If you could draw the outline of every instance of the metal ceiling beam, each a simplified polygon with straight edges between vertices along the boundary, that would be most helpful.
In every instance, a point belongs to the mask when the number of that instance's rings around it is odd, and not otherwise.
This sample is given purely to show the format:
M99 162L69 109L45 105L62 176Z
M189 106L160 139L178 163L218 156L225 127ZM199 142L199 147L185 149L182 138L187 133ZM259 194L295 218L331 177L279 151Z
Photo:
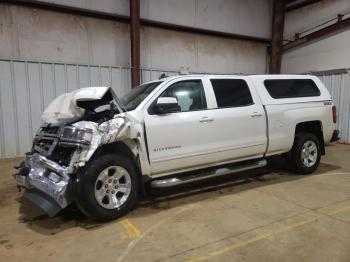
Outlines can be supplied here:
M129 1L130 5L130 29L131 51L131 76L132 88L133 88L140 85L140 0L131 0Z
M68 14L78 15L88 17L110 20L126 23L129 23L129 17L127 16L97 11L93 11L88 9L81 8L68 6L59 4L40 1L34 0L0 0L0 3L15 5L28 7L46 10L51 11Z
M177 31L181 32L197 34L210 36L226 38L231 39L235 39L255 42L267 44L271 43L271 39L259 37L255 37L246 35L236 34L219 31L205 29L174 24L145 19L141 19L141 25L151 27L169 30Z
M295 2L300 0L284 0L285 4L285 5Z
M282 47L283 42L284 22L285 14L283 10L284 8L284 1L282 0L274 0L273 3L273 8L272 31L271 53L270 60L270 73L273 74L279 74L281 70Z
M323 0L305 0L303 1L286 1L286 5L284 9L285 12L287 12L295 10L309 5L314 4Z
M130 17L128 16L113 14L105 12L95 11L87 9L67 6L65 5L50 3L34 0L0 0L0 3L4 3L14 5L23 6L64 13L96 18L110 20L125 23L130 23ZM152 20L144 19L140 19L140 25L145 26L164 29L203 35L219 37L230 39L235 39L248 41L266 44L270 44L271 39L267 38L257 37L238 34L234 34L220 31L203 29L199 28L186 26L167 23Z
M311 41L315 41L316 40L343 30L347 29L349 27L350 29L350 18L349 18L342 20L342 16L338 16L338 21L335 23L326 27L299 38L296 38L295 40L283 45L283 50L284 52L290 49L298 47L307 43Z

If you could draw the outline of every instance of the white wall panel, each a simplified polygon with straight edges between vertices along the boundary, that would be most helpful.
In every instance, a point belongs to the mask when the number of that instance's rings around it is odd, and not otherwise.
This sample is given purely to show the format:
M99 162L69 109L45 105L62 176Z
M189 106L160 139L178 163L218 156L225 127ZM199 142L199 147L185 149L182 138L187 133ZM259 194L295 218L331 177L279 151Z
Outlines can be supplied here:
M179 71L181 67L189 67L191 72L222 73L227 73L231 74L236 73L265 73L267 69L266 66L267 61L266 46L260 43L253 43L245 41L228 39L198 35L152 28L143 28L141 36L141 66L147 68L152 68L173 71Z
M128 25L100 19L96 19L23 7L0 5L0 22L2 26L0 32L0 41L5 47L0 48L0 58L34 61L42 61L78 64L93 64L130 66L130 50L129 29ZM214 37L143 27L141 37L141 66L147 68L165 69L178 71L182 67L189 67L191 71L222 73L266 73L266 48L264 44ZM236 14L242 12L247 15L249 22L251 16L248 11L263 4L267 10L269 1L260 1L254 6L250 0L246 3L238 2L234 5L229 1L225 1L230 11L234 6L237 13L227 13L229 19L235 19ZM224 7L224 1L220 0L217 8L213 1L206 1L209 10L214 9L213 16L222 19L219 11ZM144 7L150 11L154 9L166 7L163 3L151 2L149 7ZM55 67L53 77L57 74L60 80L65 68ZM169 2L169 8L173 5L179 8L185 4L182 0ZM64 83L60 83L58 91L69 90L71 87ZM163 15L168 13L170 18L176 10L165 9ZM95 74L91 74L92 79L88 79L89 84L96 79ZM187 7L177 15L181 16L187 12ZM203 5L202 1L196 1L195 6ZM270 28L268 20L259 24L267 23L266 28ZM87 81L83 74L81 81ZM259 27L252 26L260 32ZM196 26L201 28L202 22ZM244 28L240 24L238 28ZM189 6L193 2L189 1Z
M0 4L0 40L1 44L0 53L0 58L6 58L36 61L52 61L65 63L88 64L99 64L115 66L116 65L128 66L130 62L130 54L129 27L127 24L98 19L53 12L30 8L14 6L9 6Z
M66 78L67 88L68 92L73 91L78 85L79 87L78 80L78 66L76 65L66 65Z
M29 135L33 136L40 125L41 121L39 120L41 119L35 116L41 115L42 111L43 111L43 107L41 106L43 98L42 97L42 81L40 81L39 68L40 64L36 63L27 63L28 73L27 77L28 77L27 87L30 92L29 93L29 101L31 116L31 127L29 131ZM14 73L14 79L16 76L15 71ZM62 78L57 78L60 79Z
M271 28L270 24L271 18L271 0L172 0L140 0L141 17L148 19L165 22L214 30L239 34L269 38L271 35ZM129 15L129 0L44 0L44 1L58 4L117 14ZM254 20L250 18L254 16Z
M348 30L309 44L285 52L282 57L282 73L300 73L314 71L331 70L341 68L350 68L350 30Z
M26 152L30 147L30 141L32 137L31 131L32 129L32 121L30 107L27 106L31 103L29 97L30 97L29 90L27 86L27 81L26 64L22 62L13 62L14 67L12 72L14 85L15 83L14 89L16 93L16 107L14 108L17 112L17 119L18 119L15 123L18 127L17 131L18 133L18 140L19 148L15 151ZM2 115L3 120L8 117L7 113L6 115ZM1 151L3 155L8 150L3 149L5 150ZM14 77L13 72L17 72L17 77ZM1 61L5 64L6 64L6 61ZM0 88L6 88L4 85Z
M90 18L23 7L0 5L0 40L2 44L0 51L0 58L6 58L27 60L83 64L94 64L130 66L130 52L129 25L100 19ZM148 18L157 20L159 15L160 21L169 22L177 22L191 26L253 36L270 37L270 0L256 1L250 0L243 3L239 1L185 1L150 1L149 5L143 4L150 14ZM249 42L243 42L213 37L206 39L205 37L189 34L184 38L182 34L171 31L154 29L145 27L145 32L146 41L155 36L153 54L147 53L142 56L155 55L154 62L158 61L160 55L172 52L174 48L180 48L177 55L181 63L185 63L192 67L194 53L185 53L190 45L194 51L197 42L203 45L222 42L228 45L243 45ZM190 9L193 2L196 7L194 13ZM172 16L180 21L170 21ZM195 19L193 23L187 19ZM178 60L173 58L169 62ZM177 13L177 9L183 9ZM254 15L256 19L250 19ZM259 12L255 13L258 7Z
M325 75L321 73L317 73L322 81L330 92L332 96L333 101L337 108L337 113L338 117L337 126L340 131L341 142L345 142L350 143L350 73L348 73Z
M2 150L6 150L8 153L8 155L15 155L18 149L18 145L17 132L18 132L17 121L13 121L13 119L17 119L16 94L14 88L15 86L12 80L12 76L11 72L13 67L12 68L12 63L7 63L0 60L0 83L1 93L0 95L1 113L4 117L1 118L1 124L2 128L1 132L1 146ZM19 112L20 114L23 112Z
M89 67L84 65L83 66L79 66L78 70L79 72L79 86L83 87L86 86L91 86L90 76L89 71Z
M287 51L283 54L282 61L282 73L300 73L312 71L316 71L331 70L341 68L350 68L350 31L348 27L343 30L335 33ZM302 36L327 26L336 22L338 13L345 15L344 18L350 18L350 0L324 0L287 13L285 19L284 40L293 40L295 33L301 33L307 31Z
M182 25L190 26L239 34L268 38L271 36L271 10L272 6L270 0L247 0L243 1L239 0L167 0L143 0L141 3L141 17L153 20Z
M350 30L343 32L306 45L301 46L297 48L289 50L282 55L282 73L300 73L314 71L329 70L341 68L350 68Z
M192 70L199 72L221 73L236 74L234 73L255 74L262 74L267 73L267 50L266 45L262 44L237 40L231 40L205 36L196 35L196 49L197 61L196 67Z
M284 39L289 39L294 36L295 33L299 33L305 30L319 25L330 20L331 19L336 18L338 14L343 14L350 11L350 0L324 0L319 2L309 5L303 8L292 11L287 13L285 18Z

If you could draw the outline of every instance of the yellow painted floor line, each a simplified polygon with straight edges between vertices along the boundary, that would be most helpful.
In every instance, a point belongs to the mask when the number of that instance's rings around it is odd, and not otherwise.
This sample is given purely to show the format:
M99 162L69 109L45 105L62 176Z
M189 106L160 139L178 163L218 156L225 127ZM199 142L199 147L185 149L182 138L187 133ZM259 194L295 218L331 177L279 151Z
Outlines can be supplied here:
M337 209L331 211L325 212L322 214L331 215L329 216L337 214L341 212L343 212L349 209L350 209L350 205L346 205L348 206L344 206Z
M196 262L208 260L214 257L219 256L223 254L238 248L240 248L247 245L272 236L275 235L288 231L312 222L316 220L316 218L306 220L296 223L285 226L275 230L269 231L265 233L259 234L252 238L242 241L240 241L237 243L223 248L209 253L207 255L201 256L187 260L187 262Z
M316 221L318 217L314 217L314 218L287 225L275 230L273 230L260 234L256 235L256 236L246 240L240 241L232 245L227 246L222 248L215 251L210 252L205 255L200 256L193 258L187 260L187 262L196 262L205 261L223 254L245 246L263 239L289 231L310 223ZM334 215L344 211L350 209L350 205L347 205L331 211L325 212L322 214L330 215Z
M120 222L122 225L127 231L129 238L138 238L141 234L141 233L128 219L124 219L121 221Z
M349 174L350 172L337 172L333 173L322 173L322 175L342 175Z

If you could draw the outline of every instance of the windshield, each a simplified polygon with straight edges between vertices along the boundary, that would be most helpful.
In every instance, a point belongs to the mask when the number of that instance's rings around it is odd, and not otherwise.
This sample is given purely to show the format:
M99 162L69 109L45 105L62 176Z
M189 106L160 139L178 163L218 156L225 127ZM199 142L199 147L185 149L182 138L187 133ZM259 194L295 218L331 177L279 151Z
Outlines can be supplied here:
M156 81L158 82L154 82L146 84L141 85L133 89L128 93L121 98L120 101L123 105L126 111L134 110L159 84L163 81Z

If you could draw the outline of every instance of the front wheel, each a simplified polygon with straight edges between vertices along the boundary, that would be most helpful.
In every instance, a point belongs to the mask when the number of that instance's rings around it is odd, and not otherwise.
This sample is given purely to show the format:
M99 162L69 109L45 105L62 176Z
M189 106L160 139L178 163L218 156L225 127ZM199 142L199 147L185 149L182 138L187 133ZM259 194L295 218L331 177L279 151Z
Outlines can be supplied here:
M126 157L114 154L105 154L93 160L82 170L78 174L76 185L76 203L80 210L88 216L98 221L107 221L115 219L124 215L133 207L137 199L139 184L137 173L132 161Z
M300 174L310 174L314 172L317 168L320 162L321 155L319 139L314 135L310 133L297 133L295 139L294 144L290 154L290 159L293 166L296 172Z

